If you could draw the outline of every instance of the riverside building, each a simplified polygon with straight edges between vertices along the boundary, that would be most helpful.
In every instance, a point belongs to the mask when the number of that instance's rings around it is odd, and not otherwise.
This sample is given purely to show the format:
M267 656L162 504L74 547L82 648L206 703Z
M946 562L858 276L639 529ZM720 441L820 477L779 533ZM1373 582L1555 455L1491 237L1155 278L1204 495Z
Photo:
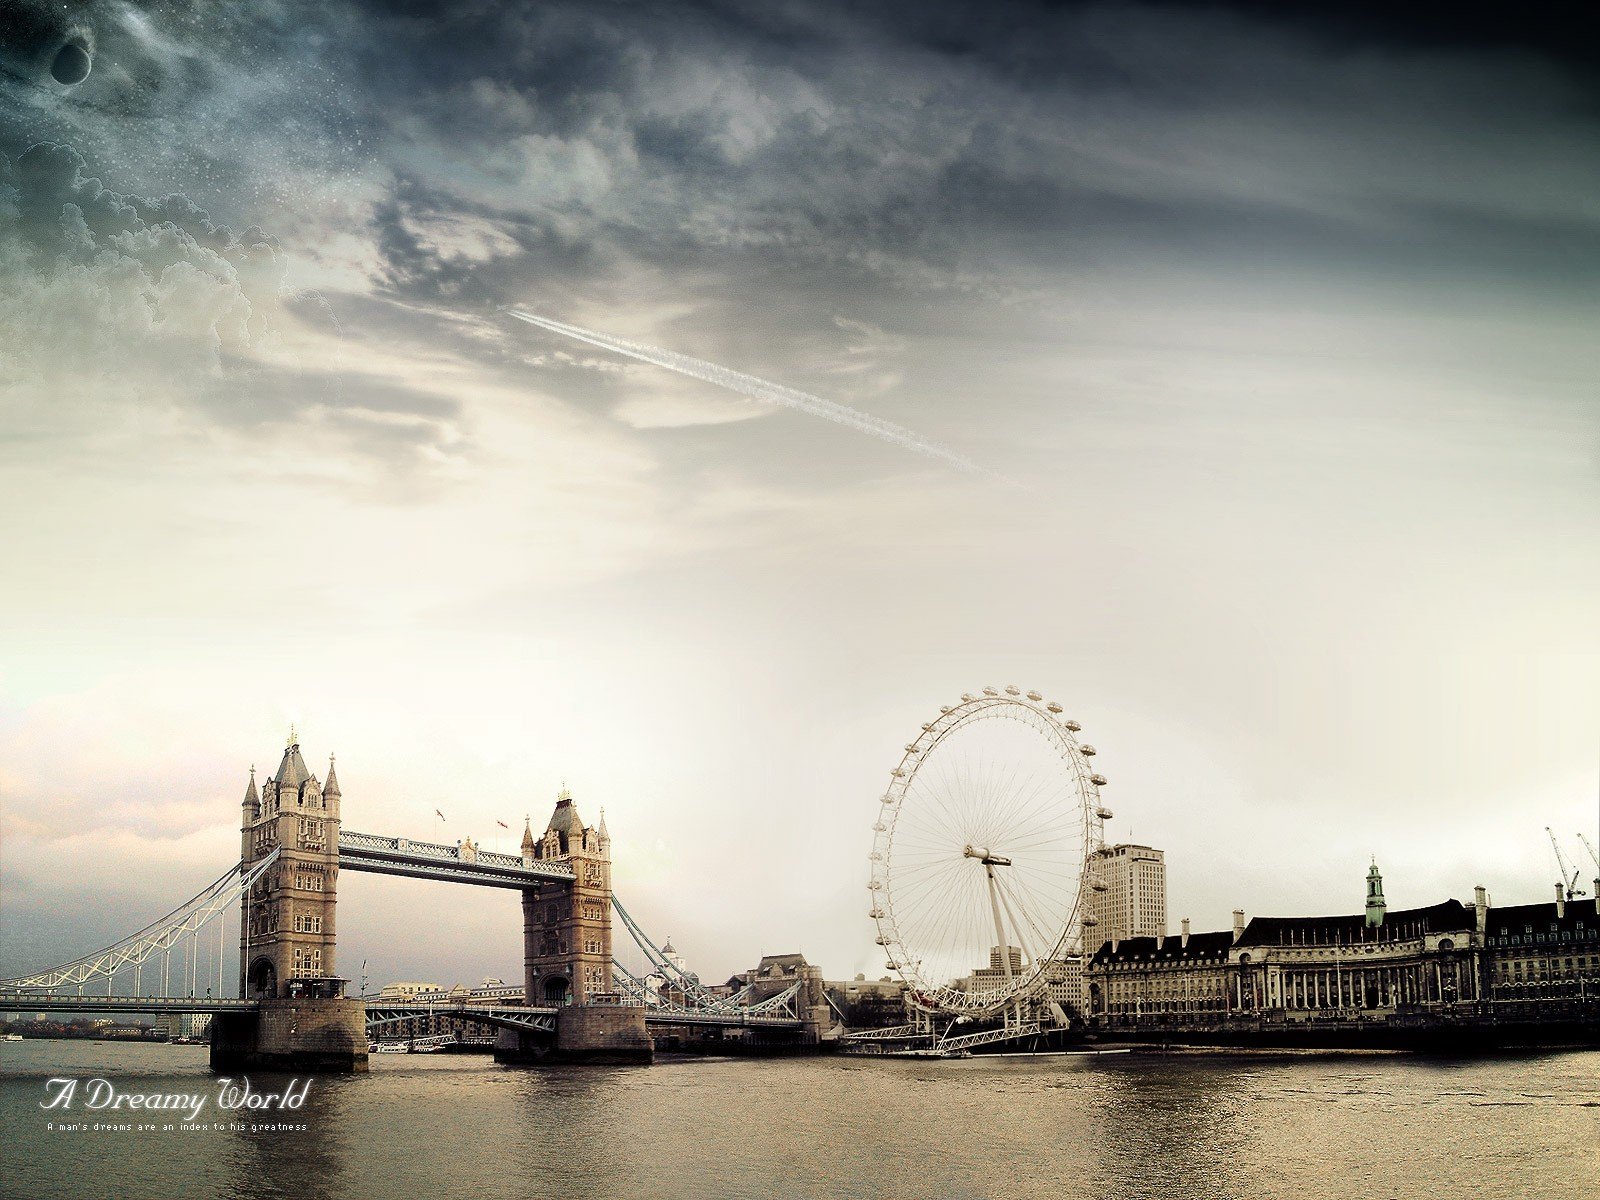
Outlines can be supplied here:
M1119 844L1098 850L1094 857L1090 888L1086 895L1086 907L1091 920L1085 922L1086 934L1085 952L1090 953L1112 939L1148 938L1165 939L1167 928L1166 882L1164 851L1139 844Z
M1363 912L1325 917L1258 917L1247 921L1238 909L1230 931L1190 935L1187 919L1178 937L1109 938L1088 960L1085 971L1085 1014L1090 1025L1111 1034L1194 1037L1198 1040L1319 1040L1319 1034L1569 1023L1592 1031L1600 1022L1600 914L1594 901L1569 901L1495 908L1481 886L1469 905L1453 899L1422 908L1390 911L1383 896L1381 875L1375 862L1368 872Z

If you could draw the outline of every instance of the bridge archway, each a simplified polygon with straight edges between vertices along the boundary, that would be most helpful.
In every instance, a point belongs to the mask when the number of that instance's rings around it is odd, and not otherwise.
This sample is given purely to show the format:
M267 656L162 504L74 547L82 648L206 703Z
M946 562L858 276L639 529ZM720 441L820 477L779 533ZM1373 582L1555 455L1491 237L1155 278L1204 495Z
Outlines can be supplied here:
M542 997L545 1004L550 1005L562 1005L567 1003L570 995L570 982L564 976L558 975L546 976L542 983Z
M276 969L269 959L262 957L252 961L248 975L248 993L250 998L277 998L277 982Z

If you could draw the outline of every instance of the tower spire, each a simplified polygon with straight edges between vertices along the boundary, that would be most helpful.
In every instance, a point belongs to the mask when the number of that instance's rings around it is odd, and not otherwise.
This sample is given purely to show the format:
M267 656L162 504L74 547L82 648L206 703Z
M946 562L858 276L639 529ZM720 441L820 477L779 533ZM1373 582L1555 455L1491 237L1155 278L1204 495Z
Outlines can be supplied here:
M1365 922L1367 927L1374 928L1382 926L1386 910L1386 903L1383 892L1382 877L1374 855L1367 875L1367 892L1365 906Z
M341 795L335 771L335 756L330 754L328 773L322 791L323 797L336 797Z

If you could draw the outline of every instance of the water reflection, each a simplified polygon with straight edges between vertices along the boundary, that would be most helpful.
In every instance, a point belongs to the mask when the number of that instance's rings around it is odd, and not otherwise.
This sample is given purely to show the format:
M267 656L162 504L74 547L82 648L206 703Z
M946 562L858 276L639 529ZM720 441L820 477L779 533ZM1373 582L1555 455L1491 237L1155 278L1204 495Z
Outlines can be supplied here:
M945 1062L847 1059L665 1062L651 1068L506 1068L469 1056L384 1056L365 1077L317 1077L299 1113L254 1115L252 1132L227 1127L229 1114L207 1113L224 1128L135 1134L49 1132L37 1103L51 1074L102 1074L139 1091L217 1089L202 1049L30 1043L0 1045L0 1112L5 1131L4 1194L37 1200L94 1195L403 1198L470 1194L475 1200L552 1195L763 1198L775 1195L882 1200L1032 1200L1036 1197L1195 1198L1294 1195L1299 1200L1346 1200L1353 1195L1483 1194L1487 1180L1514 1181L1499 1194L1570 1196L1570 1180L1592 1176L1600 1156L1599 1052L1444 1065L1415 1059L1194 1057L984 1058ZM259 1126L284 1120L308 1126L304 1133L267 1132ZM286 1077L252 1076L256 1089L280 1089Z

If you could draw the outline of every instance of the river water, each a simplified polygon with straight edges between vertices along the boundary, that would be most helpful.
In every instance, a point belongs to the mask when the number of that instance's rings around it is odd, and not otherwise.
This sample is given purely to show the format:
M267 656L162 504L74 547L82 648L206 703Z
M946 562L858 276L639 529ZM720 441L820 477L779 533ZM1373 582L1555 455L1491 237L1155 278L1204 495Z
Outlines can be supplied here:
M813 1059L667 1061L648 1068L508 1068L476 1055L376 1055L364 1077L314 1077L301 1110L244 1117L219 1111L204 1047L29 1040L0 1043L0 1189L7 1198L347 1197L375 1199L613 1197L971 1198L1112 1197L1349 1200L1379 1197L1571 1197L1590 1194L1600 1174L1600 1050L1450 1062L1400 1056L1133 1055L977 1058L952 1061ZM86 1081L98 1075L128 1093L197 1093L208 1099L197 1129L181 1127L181 1115L86 1112ZM51 1076L84 1080L71 1112L41 1109ZM151 1132L92 1128L142 1121L176 1126ZM250 1082L258 1091L282 1088L285 1079L257 1074ZM304 1125L305 1130L261 1129L267 1123Z

